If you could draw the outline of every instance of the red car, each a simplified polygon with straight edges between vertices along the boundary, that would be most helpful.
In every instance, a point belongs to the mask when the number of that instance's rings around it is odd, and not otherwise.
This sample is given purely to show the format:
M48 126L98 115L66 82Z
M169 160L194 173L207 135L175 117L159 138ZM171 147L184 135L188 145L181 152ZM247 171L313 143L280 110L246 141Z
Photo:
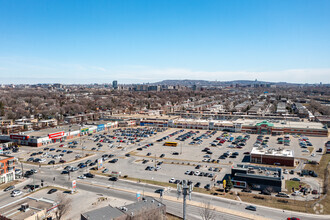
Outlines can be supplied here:
M287 220L300 220L300 218L292 217L288 217Z
M63 147L65 145L62 144L60 145L59 146L59 147Z

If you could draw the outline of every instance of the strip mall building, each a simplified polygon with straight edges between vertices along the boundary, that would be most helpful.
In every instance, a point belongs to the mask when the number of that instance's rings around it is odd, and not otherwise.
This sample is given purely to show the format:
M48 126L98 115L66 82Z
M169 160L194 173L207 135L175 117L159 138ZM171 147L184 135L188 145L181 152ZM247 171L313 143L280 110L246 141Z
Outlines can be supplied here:
M98 132L107 131L112 128L118 128L118 122L106 122L108 123L103 123L90 125L86 125L82 126L78 125L62 126L54 128L41 130L39 131L26 132L18 134L0 135L0 142L4 143L5 142L13 142L21 145L37 147L72 139L91 134Z
M182 119L168 120L141 120L140 123L141 126L147 126L168 127L177 128L194 129L217 130L232 132L240 132L254 134L282 135L287 134L295 135L296 134L300 135L313 136L328 137L328 130L326 126L321 123L317 122L286 121L276 120L262 121L264 120L239 119L230 121L214 120L206 120L186 119Z

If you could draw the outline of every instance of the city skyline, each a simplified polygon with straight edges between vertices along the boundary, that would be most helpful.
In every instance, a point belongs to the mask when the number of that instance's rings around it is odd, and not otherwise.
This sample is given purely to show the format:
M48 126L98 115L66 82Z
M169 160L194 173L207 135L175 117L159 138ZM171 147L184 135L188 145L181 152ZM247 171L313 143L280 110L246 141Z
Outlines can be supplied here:
M0 83L6 84L43 83L111 83L113 79L123 83L151 83L169 79L181 80L185 79L218 81L247 80L257 79L261 81L300 83L329 83L330 69L330 44L328 40L330 36L329 26L330 16L328 12L330 3L326 1L311 2L307 1L206 1L130 1L69 1L46 2L42 1L20 1L20 5L12 1L0 1L0 48Z

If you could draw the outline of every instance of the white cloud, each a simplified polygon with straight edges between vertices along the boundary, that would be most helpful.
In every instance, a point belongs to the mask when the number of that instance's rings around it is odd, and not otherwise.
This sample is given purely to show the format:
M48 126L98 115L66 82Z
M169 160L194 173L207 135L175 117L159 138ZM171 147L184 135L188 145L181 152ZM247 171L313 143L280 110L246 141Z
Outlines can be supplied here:
M260 81L306 83L329 83L330 75L330 68L298 69L300 68L275 71L227 71L212 71L194 70L182 68L158 68L142 65L112 66L102 66L90 64L55 62L34 58L27 59L7 57L0 57L0 83L13 83L17 82L24 83L29 83L46 82L55 82L79 83L110 82L117 79L120 83L132 83L155 82L168 79L176 79L180 80L184 79L230 81L233 80L252 80L257 79Z

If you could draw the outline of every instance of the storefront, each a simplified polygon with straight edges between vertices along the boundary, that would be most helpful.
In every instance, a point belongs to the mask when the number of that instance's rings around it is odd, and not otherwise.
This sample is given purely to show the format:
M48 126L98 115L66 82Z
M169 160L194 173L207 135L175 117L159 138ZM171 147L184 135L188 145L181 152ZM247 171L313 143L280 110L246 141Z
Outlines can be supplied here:
M262 122L256 124L256 128L257 134L264 134L264 135L268 134L272 134L272 129L274 126L275 125L266 121L262 121Z
M53 142L51 143L58 143L62 141L63 139L64 141L64 133L65 135L64 131L61 131L59 132L48 134L49 139Z

